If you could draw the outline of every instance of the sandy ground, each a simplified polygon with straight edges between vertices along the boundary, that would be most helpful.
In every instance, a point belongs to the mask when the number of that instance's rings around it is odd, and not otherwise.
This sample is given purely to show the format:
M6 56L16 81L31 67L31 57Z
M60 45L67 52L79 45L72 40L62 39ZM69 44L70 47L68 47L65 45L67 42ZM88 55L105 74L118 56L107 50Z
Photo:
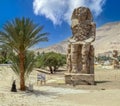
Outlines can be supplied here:
M19 91L19 79L13 72L10 68L9 66L0 66L0 106L120 106L120 70L105 69L101 69L101 67L97 67L95 70L95 77L96 85L92 86L89 86L81 85L73 87L74 86L66 85L64 83L64 76L63 74L64 72L53 74L55 75L47 75L47 78L46 85L37 85L36 76L37 75L37 71L33 71L28 79L26 79L26 84L27 86L30 82L31 83L34 85L34 90L33 92L29 92L27 91L23 92ZM16 82L18 91L17 93L11 92L10 93L11 86L13 79L16 79Z

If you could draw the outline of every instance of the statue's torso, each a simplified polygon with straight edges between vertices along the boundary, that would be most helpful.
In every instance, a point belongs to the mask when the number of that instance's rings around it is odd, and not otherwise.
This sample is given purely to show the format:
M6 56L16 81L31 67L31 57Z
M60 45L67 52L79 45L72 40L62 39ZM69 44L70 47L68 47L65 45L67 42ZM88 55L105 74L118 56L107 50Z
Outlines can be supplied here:
M73 39L75 39L77 41L83 41L89 38L90 38L91 24L92 23L84 23L86 24L81 23L77 25L72 28L73 35Z

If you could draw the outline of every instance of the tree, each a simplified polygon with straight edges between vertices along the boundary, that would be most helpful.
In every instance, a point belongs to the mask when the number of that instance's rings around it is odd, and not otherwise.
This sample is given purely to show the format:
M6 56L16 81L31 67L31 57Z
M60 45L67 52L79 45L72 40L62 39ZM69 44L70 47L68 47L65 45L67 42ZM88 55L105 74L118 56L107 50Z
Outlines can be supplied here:
M95 57L95 61L101 63L102 63L106 61L111 61L113 59L111 57L107 56L97 56L99 57Z
M30 73L31 73L33 69L35 64L35 59L36 61L34 53L30 51L26 51L25 56L24 69L25 67L24 76L26 79ZM19 69L20 63L19 56L14 53L13 52L10 58L11 62L12 62L12 66L11 67L16 74L16 75L20 76L20 67Z
M44 60L46 59L43 59L47 56L45 56L46 54L44 52L40 54L38 51L36 58L36 61L35 66L38 68L44 68Z
M5 45L3 44L4 45L0 45L0 63L3 64L8 63L9 62L9 58L12 52L12 50Z
M37 58L37 66L41 68L42 67L48 67L52 75L59 67L60 67L64 65L66 62L66 56L58 53L52 52L48 52L50 53L44 53L40 54Z
M43 41L47 41L47 37L48 33L39 33L41 32L43 28L42 26L38 26L37 24L33 23L33 21L28 18L24 18L24 16L22 19L16 18L12 21L8 21L3 27L3 29L4 30L0 31L0 38L2 43L7 45L9 47L15 52L16 52L20 63L19 62L20 78L20 90L24 91L25 89L25 81L24 77L25 71L25 61L26 51L31 47L37 43Z

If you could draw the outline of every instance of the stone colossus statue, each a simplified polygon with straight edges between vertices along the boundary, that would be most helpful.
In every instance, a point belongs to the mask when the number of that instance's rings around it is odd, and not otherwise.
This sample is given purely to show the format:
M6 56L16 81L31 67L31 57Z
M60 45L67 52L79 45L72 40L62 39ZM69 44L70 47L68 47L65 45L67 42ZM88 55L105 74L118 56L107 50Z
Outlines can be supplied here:
M93 21L92 15L89 9L89 8L84 7L80 7L75 9L74 10L71 18L72 24L71 22L72 35L73 35L69 40L68 48L67 59L68 72L79 73L93 73L94 71L94 47L90 44L95 40L96 30L96 26L94 22Z

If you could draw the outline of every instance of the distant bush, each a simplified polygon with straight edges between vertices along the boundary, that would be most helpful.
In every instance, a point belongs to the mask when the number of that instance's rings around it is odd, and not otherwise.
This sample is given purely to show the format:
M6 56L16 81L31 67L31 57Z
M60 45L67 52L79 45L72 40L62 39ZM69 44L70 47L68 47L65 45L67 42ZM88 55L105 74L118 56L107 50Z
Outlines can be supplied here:
M110 61L111 59L111 57L107 56L97 56L99 57L95 57L95 61L99 62Z
M53 52L48 52L50 53L42 53L37 56L36 67L42 68L47 67L48 67L51 73L54 73L57 69L58 71L58 68L64 65L65 63L66 65L66 56L62 54Z
M12 51L12 49L8 48L5 44L1 44L0 47L0 64L6 64L10 62L10 58Z

